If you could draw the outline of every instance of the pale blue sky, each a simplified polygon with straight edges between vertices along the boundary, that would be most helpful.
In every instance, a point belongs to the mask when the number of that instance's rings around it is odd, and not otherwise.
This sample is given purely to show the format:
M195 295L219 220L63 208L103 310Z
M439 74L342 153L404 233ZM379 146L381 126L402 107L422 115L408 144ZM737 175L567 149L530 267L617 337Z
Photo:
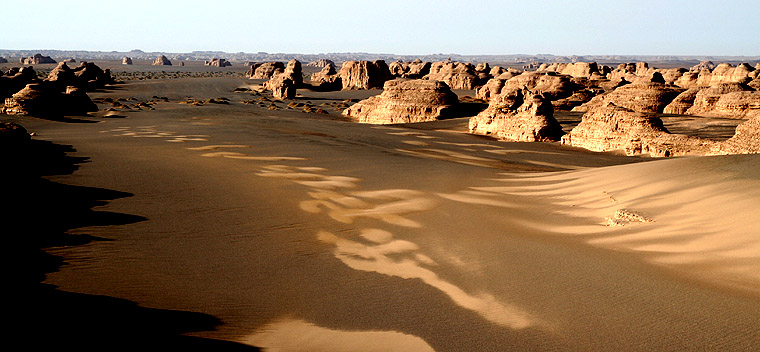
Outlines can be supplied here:
M9 13L4 14L0 26L4 34L0 41L0 49L73 49L111 51L126 51L137 48L145 51L186 52L197 50L216 50L230 52L278 52L295 53L358 52L412 54L452 53L467 54L543 54L572 55L609 54L634 55L760 55L760 0L731 1L641 0L606 1L600 0L473 1L286 1L245 1L229 0L196 2L163 0L78 1L38 0L26 7L21 3Z

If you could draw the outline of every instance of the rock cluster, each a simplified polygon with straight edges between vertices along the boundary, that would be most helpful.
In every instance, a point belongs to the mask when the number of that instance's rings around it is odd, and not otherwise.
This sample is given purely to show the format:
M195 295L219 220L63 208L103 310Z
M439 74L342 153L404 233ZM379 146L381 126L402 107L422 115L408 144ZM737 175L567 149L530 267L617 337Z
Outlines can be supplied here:
M692 154L703 155L716 143L694 137L671 134L665 129L661 120L653 115L634 111L627 108L618 106L613 103L606 103L606 105L597 107L584 114L581 122L561 139L562 144L583 148L598 152L621 150L627 155L649 154L654 157L666 157Z
M270 79L276 73L282 73L285 69L285 65L281 62L268 62L264 63L254 63L250 68L246 74L247 77L251 79Z
M131 58L129 57L124 57L122 60L122 64L125 65L132 65L133 63Z
M165 56L163 55L161 55L157 57L152 64L152 65L157 66L165 65L168 66L172 66L172 64L170 60Z
M552 104L544 96L525 90L515 90L502 93L490 100L488 108L469 120L469 131L474 134L489 135L504 140L525 142L542 141L554 141L559 140L563 133L560 125L554 117Z
M209 66L220 67L224 67L233 66L230 62L225 59L217 58L213 58L210 60L206 60L203 65Z
M23 89L13 94L10 98L6 98L2 113L13 115L59 116L66 115L79 115L98 110L97 106L93 103L83 90L72 86L67 88L65 92L60 92L51 82L29 83Z
M477 71L475 66L469 63L453 62L436 62L431 65L429 73L423 79L441 81L446 83L453 89L460 89L471 90L486 83L488 77L484 77Z
M586 103L574 108L573 111L585 112L599 106L603 106L609 103L635 111L647 113L662 113L666 106L684 90L676 86L668 85L664 83L664 79L660 73L654 73L652 77L649 81L638 80L634 83L621 86L606 94L596 96Z
M307 67L311 67L322 68L327 66L331 66L335 67L335 63L331 60L327 59L320 59L306 64Z
M37 80L37 75L32 67L22 67L24 68L13 67L2 75L0 75L0 98L6 98L22 89L28 84Z
M374 61L345 61L338 74L341 80L342 90L353 90L366 89L381 88L385 82L391 78L390 72L386 63L382 60Z
M362 123L381 124L410 123L432 121L437 120L450 111L458 104L458 98L445 83L441 82L417 79L413 80L407 79L396 79L385 82L382 93L359 102L343 111L343 115Z
M395 61L389 65L389 69L392 76L399 78L403 78L418 79L423 77L429 73L432 64L429 62L424 62L418 59L417 60L410 62Z
M44 56L38 53L33 56L20 59L20 63L23 64L27 65L40 64L48 64L57 63L56 60L55 60L48 56Z
M340 90L342 87L342 83L341 79L336 70L334 66L329 65L324 67L323 67L321 71L316 73L312 74L311 79L311 86L316 89L326 91Z

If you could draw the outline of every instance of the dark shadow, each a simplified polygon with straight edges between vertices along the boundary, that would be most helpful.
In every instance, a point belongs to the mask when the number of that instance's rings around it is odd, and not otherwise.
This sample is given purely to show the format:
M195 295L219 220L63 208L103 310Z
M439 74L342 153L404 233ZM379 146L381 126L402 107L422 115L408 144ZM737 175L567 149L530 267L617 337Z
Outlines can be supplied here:
M476 102L461 102L440 117L439 120L452 119L463 117L470 117L475 116L484 110L488 107L488 103L484 102Z
M130 350L181 350L258 351L258 348L232 342L189 336L183 334L213 330L222 323L215 317L200 313L146 308L122 299L61 291L53 286L42 283L47 273L58 271L65 263L62 258L45 253L46 248L81 245L94 241L107 240L87 235L70 235L67 231L88 226L129 224L146 220L142 216L104 211L93 209L115 199L133 196L129 193L100 188L67 185L49 180L46 176L71 174L90 159L83 157L72 157L73 147L43 141L33 140L21 145L2 145L0 180L2 198L5 210L0 225L5 251L3 258L8 275L4 288L8 297L4 332L5 344L26 350L123 351Z

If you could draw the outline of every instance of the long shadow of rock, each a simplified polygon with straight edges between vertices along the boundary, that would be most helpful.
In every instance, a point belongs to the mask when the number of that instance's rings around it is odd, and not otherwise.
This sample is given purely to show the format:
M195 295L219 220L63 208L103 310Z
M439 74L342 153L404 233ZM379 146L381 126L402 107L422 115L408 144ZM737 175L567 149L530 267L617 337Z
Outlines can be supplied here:
M8 270L6 292L12 299L5 301L10 309L4 320L12 326L4 331L7 340L21 343L23 349L79 350L83 351L100 350L114 351L131 350L180 349L185 350L258 351L258 348L227 341L188 336L183 334L212 330L222 323L216 317L200 313L144 308L131 301L109 297L65 292L42 282L46 274L58 270L64 263L61 258L45 253L44 248L79 245L92 241L103 240L92 236L67 234L68 230L89 226L127 224L147 220L141 216L96 210L92 209L114 199L132 196L131 194L107 189L66 185L48 180L44 176L72 174L87 158L68 156L74 148L43 141L33 140L21 145L0 145L0 186L0 193L5 209L0 227L6 251L3 259Z

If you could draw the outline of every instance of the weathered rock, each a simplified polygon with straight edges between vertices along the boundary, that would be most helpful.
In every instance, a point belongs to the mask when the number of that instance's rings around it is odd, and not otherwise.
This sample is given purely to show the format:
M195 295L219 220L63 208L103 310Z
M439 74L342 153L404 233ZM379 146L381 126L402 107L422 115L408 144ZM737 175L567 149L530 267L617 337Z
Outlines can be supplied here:
M408 69L408 65L407 65L403 62L397 60L393 62L388 65L390 74L394 77L403 77L406 73Z
M390 79L391 75L387 65L383 60L378 60L374 61L345 61L338 74L341 78L342 90L351 90L379 88L383 86L384 82Z
M74 71L67 66L65 62L61 62L52 70L51 70L46 79L46 80L50 82L54 82L59 88L63 89L67 86L74 85L77 80Z
M22 67L24 68L13 67L6 72L4 76L0 76L0 98L6 98L21 90L28 84L37 80L37 75L32 67Z
M698 80L700 73L699 71L688 71L690 72L685 72L673 82L673 84L686 89L690 89L699 87Z
M735 135L727 140L713 147L710 154L716 154L720 155L731 154L753 154L760 153L760 116L755 116L737 126Z
M161 55L157 57L152 64L153 65L159 66L161 65L172 66L172 64L170 60L165 56L163 55Z
M362 123L381 124L410 123L432 121L437 120L458 104L458 98L445 83L437 81L421 80L396 79L385 82L383 92L379 95L360 101L343 111L343 115Z
M211 58L213 59L204 61L204 65L209 66L220 67L224 67L233 66L230 62L225 59L219 58Z
M486 83L488 79L484 80L478 75L478 73L473 65L469 63L453 62L436 62L431 65L430 72L423 79L435 80L444 82L453 89L462 89L471 90Z
M8 60L6 58L0 57L0 63L8 63Z
M246 74L248 78L255 79L268 79L272 78L275 73L282 73L285 69L285 65L281 62L268 62L264 63L259 63L252 65L247 74Z
M334 66L327 66L323 67L321 71L316 73L312 74L311 79L311 85L319 90L327 90L325 91L340 90L342 87L341 78L337 73Z
M549 65L539 67L536 71L539 72L553 72L578 78L590 78L594 74L600 74L599 68L596 62L576 62L574 63L553 63Z
M27 130L22 126L15 123L5 122L0 122L0 147L16 147L22 145L26 143L31 139L29 134Z
M491 69L490 65L486 62L482 63L480 63L475 67L475 71L483 73L489 73Z
M702 155L709 151L714 144L713 142L693 137L669 134L663 125L661 120L653 115L634 111L608 102L606 105L597 107L584 115L581 122L568 134L564 135L561 140L562 144L579 147L598 152L621 150L627 155L649 154L654 157L666 157L693 154Z
M133 63L131 58L129 57L123 57L122 62L123 65L132 65Z
M662 113L664 108L677 96L685 89L661 83L663 81L662 76L658 73L654 72L649 82L641 81L634 83L621 86L610 92L594 97L588 102L580 106L573 108L573 111L585 112L601 106L605 106L609 103L638 112L651 113Z
M64 94L51 82L43 82L41 83L31 83L15 94L11 97L5 99L5 105L2 110L2 113L13 115L24 115L47 116L59 117L65 115L77 115L84 114L91 111L97 111L97 107L81 89L72 86L67 88Z
M711 61L703 61L698 64L690 68L690 71L696 71L698 72L704 69L706 69L712 71L717 66Z
M749 92L754 90L750 87L739 83L723 83L711 87L702 89L697 92L695 96L693 105L685 113L689 115L714 116L719 116L741 118L745 117L745 114L740 114L736 116L736 109L729 107L733 105L739 106L743 103L731 102L737 98L751 98L755 96L751 94L746 96L743 95L729 96L719 108L717 103L725 95L736 92Z
M668 114L680 114L678 115L686 114L688 109L692 107L694 103L694 100L699 90L698 88L692 88L683 92L677 96L663 109L663 113Z
M83 89L73 86L68 86L61 100L62 105L64 105L63 110L65 115L83 115L89 112L93 112L98 111L98 107L90 98Z
M74 73L76 77L76 81L72 85L82 88L86 88L89 90L102 87L108 84L113 84L113 79L111 76L109 69L103 70L95 64L90 62L82 61L79 66L73 69Z
M50 64L57 63L56 60L55 60L48 56L44 56L38 53L31 57L23 58L19 59L21 63L26 65L39 64Z
M754 68L745 63L741 64L734 68L731 64L725 63L720 63L712 72L709 86L715 86L726 83L739 83L744 84L749 83L752 79L749 74L754 70Z
M293 99L296 94L296 85L289 75L283 72L284 73L278 73L272 76L272 77L269 81L265 83L265 87L273 92L273 97L280 100L287 99Z
M335 63L331 60L327 59L320 59L306 64L307 67L313 67L322 68L327 66L331 66L335 67Z
M563 133L560 125L553 116L553 108L550 102L541 95L534 94L527 90L517 90L499 94L489 102L488 108L469 120L469 131L474 134L489 135L499 139L524 142L543 141L554 141L559 140Z
M284 73L295 83L296 87L303 87L303 79L302 66L299 60L293 59L288 62L285 68Z
M418 59L417 60L407 63L407 70L404 76L406 78L414 79L418 79L422 78L429 73L432 64L429 62L423 62Z
M504 73L508 70L500 66L493 66L489 72L490 75L495 78Z

